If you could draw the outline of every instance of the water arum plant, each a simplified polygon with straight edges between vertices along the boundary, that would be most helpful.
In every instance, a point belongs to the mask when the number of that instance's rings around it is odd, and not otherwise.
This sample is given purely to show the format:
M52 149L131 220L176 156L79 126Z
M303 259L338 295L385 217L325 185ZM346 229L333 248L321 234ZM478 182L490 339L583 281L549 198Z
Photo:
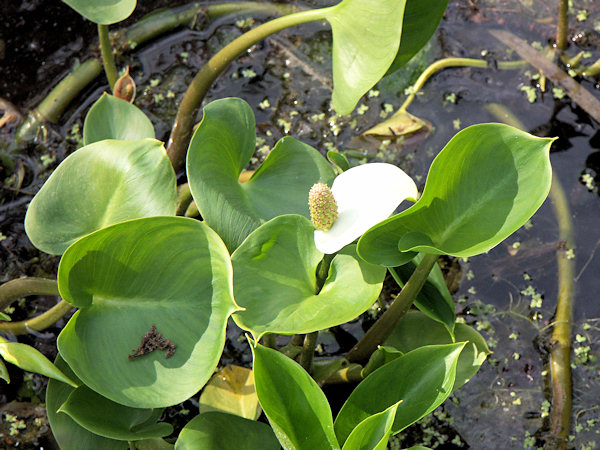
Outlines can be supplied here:
M391 437L425 416L476 373L489 351L482 337L472 328L456 323L453 303L436 262L439 255L474 256L499 244L534 214L549 192L551 172L548 154L553 139L541 139L501 124L477 124L458 133L434 159L421 197L413 180L397 166L376 163L350 168L343 158L337 160L345 170L340 174L318 150L291 137L282 138L248 180L239 181L257 147L253 109L240 98L224 98L205 105L202 120L187 142L196 106L225 63L252 43L277 30L311 20L328 20L333 28L334 108L346 113L379 78L419 49L402 42L405 16L416 21L405 29L418 36L415 24L427 22L426 35L445 2L398 0L343 1L334 7L302 12L264 24L235 40L221 52L219 65L208 63L185 104L190 108L178 140L184 151L166 152L149 119L134 105L106 93L90 109L83 127L84 146L71 154L58 167L32 201L25 220L26 232L37 249L61 256L57 280L60 296L76 310L58 336L58 356L53 365L30 347L1 340L0 353L5 361L49 376L46 401L51 429L61 448L198 448L383 449ZM253 357L253 386L270 427L230 405L197 415L174 437L172 425L160 420L164 409L195 396L209 381L219 365L230 317L246 333ZM404 287L396 299L351 351L312 363L318 332L355 320L379 299L387 271ZM202 220L176 216L176 172L184 162L190 192ZM345 378L358 383L335 418L320 385ZM122 0L114 7L123 13L136 2ZM390 217L405 198L415 204ZM0 360L0 376L8 379L5 364ZM422 312L406 314L413 302ZM72 1L79 8L99 3Z

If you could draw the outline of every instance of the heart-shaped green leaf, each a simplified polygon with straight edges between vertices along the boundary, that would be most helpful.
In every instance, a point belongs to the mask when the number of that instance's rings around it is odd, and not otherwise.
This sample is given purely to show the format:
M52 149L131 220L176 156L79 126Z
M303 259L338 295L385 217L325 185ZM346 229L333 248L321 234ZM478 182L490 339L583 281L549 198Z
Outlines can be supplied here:
M84 145L88 145L105 139L126 140L132 140L132 141L155 137L154 129L151 122L148 118L140 109L126 101L105 93L93 104L85 118L83 129L83 137Z
M184 401L199 390L211 376L218 362L224 345L226 323L230 314L237 309L232 296L232 268L226 248L215 232L199 221L180 217L153 217L134 220L105 228L83 238L70 247L62 257L58 273L59 290L65 300L80 308L63 329L58 339L60 353L80 379L93 390L118 403L137 408L154 408L172 405Z
M137 440L149 438L167 436L173 432L173 428L169 423L156 423L162 413L162 409L150 409L132 408L118 404L104 397L83 385L74 390L57 411L69 415L76 423L95 434L112 439L121 440Z
M299 215L288 215L275 218L255 230L233 254L232 259L235 273L234 282L237 303L246 310L235 313L232 317L241 328L251 331L257 340L266 332L285 334L308 333L344 323L355 318L369 308L376 300L381 290L385 272L384 268L364 262L355 255L355 245L347 246L336 255L331 264L329 274L320 292L316 294L316 270L324 255L314 246L314 229L309 220Z
M280 446L273 432L268 425L234 415L220 412L207 412L197 416L188 423L182 430L175 445L175 450L222 449L269 450L279 450Z
M0 356L6 361L15 365L23 370L37 373L55 379L77 388L77 383L68 377L41 353L36 349L28 345L16 342L10 342L0 336ZM2 363L5 370L6 378L2 377L8 382L9 380L7 371Z
M255 151L255 121L251 108L242 99L228 98L212 102L204 108L204 116L190 143L187 160L187 173L192 193L202 217L223 239L232 253L249 234L261 224L277 216L285 214L299 214L309 218L308 193L313 184L320 182L331 183L336 173L321 154L311 147L292 138L281 139L263 163L248 182L240 184L238 178Z
M136 0L62 0L64 2L88 20L98 24L104 24L108 25L122 21L128 17L132 13L136 6Z
M403 352L408 352L423 346L432 345L449 344L453 342L450 334L444 326L419 312L410 312L403 317L385 343ZM458 389L474 376L490 352L484 339L474 328L458 322L455 326L455 341L460 342L467 342L458 359L455 382L453 390Z
M399 49L403 26L404 11L406 0L346 0L326 10L325 17L332 27L333 41L332 55L333 61L333 84L332 105L338 114L348 114L354 109L360 98L384 76L394 60Z
M256 420L261 412L254 385L254 375L251 369L234 365L228 365L214 374L203 390L199 400L199 410L201 414L212 411L218 411L235 415L252 420Z
M52 174L31 202L25 220L25 228L28 236L38 249L51 254L61 254L71 244L85 235L112 224L141 217L175 214L176 190L176 177L161 142L151 139L137 141L106 140L89 145L78 150L65 159Z
M304 450L325 449L340 449L333 430L333 421L328 401L324 394L307 372L297 363L279 352L257 344L253 349L256 390L262 407L276 435L284 449Z
M392 430L393 435L431 412L445 400L451 392L454 383L457 360L465 343L448 345L428 346L414 350L376 370L358 385L344 404L335 421L335 431L339 441L344 443L352 431L358 424L370 416L378 413L403 400L398 406Z
M370 416L364 420L353 430L344 444L343 450L385 450L392 430L392 427L398 406L403 401L400 401L381 412Z
M370 262L394 267L403 260L402 252L413 251L467 257L486 252L502 241L525 223L543 203L549 191L551 180L551 168L549 158L549 149L554 139L536 137L512 127L501 124L481 124L466 128L453 137L432 163L422 197L410 208L373 227L363 235L358 244L358 251L361 257Z
M69 385L53 379L50 379L47 386L46 393L46 405L48 420L54 437L62 450L98 449L115 450L127 450L129 447L126 441L113 440L95 434L82 427L66 414L58 411L61 406L75 389ZM81 382L72 371L63 359L58 355L55 361L55 365L68 376L79 383Z
M436 30L448 4L448 0L407 0L404 13L404 19L400 47L396 56L391 66L388 71L388 74L394 72L399 69L411 59L429 40Z
M455 320L454 302L450 293L446 285L444 277L437 262L433 267L423 287L415 299L415 306L429 317L441 323L452 333L454 328ZM403 283L407 282L419 263L423 259L424 254L417 254L414 259L410 262L394 269L397 275Z

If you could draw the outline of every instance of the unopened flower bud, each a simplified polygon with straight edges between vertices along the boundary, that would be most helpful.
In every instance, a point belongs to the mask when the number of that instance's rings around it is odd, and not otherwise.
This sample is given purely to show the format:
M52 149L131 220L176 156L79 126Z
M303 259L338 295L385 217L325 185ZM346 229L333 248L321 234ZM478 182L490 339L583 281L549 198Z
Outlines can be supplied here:
M113 88L113 92L115 97L120 98L129 102L133 104L136 94L136 85L134 80L129 74L129 68L127 65L124 75L117 80Z
M317 183L312 186L309 193L309 206L312 224L318 230L326 231L330 229L337 218L338 214L338 210L336 202L329 186L323 183Z

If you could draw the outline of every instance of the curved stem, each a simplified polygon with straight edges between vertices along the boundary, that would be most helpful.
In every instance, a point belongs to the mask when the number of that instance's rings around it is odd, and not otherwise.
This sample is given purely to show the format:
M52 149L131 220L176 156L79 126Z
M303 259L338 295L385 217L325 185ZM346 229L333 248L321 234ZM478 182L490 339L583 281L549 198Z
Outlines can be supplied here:
M256 2L232 2L202 7L196 3L189 5L178 11L170 9L150 14L131 27L116 33L119 37L117 47L124 50L129 50L145 42L180 26L189 24L203 11L210 19L233 12L246 13L259 12L257 13L284 14L294 11L294 6ZM57 85L35 109L31 111L24 123L20 126L15 135L16 143L30 141L36 138L42 124L46 121L53 123L57 122L70 102L89 84L102 73L102 64L98 59L92 58L78 66Z
M439 255L426 254L389 308L375 323L367 332L363 338L354 346L346 356L349 362L362 363L366 362L370 356L385 340L391 333L399 321L406 313L410 308L425 282Z
M23 297L34 295L48 295L59 296L59 292L56 280L33 277L24 277L26 278L15 279L5 283L0 286L0 310L2 310L8 306L13 302Z
M188 88L181 102L169 140L167 153L176 172L183 166L188 146L192 133L197 114L205 95L212 84L221 73L234 59L253 45L271 35L286 28L308 22L324 19L328 8L304 11L278 18L263 24L245 33L234 40L219 51L207 62L194 78Z
M13 335L22 335L30 333L32 331L41 331L53 325L72 309L72 305L65 301L63 299L53 307L41 314L33 318L17 322L0 322L0 332L1 332Z
M117 80L117 71L113 51L108 32L108 25L98 24L97 27L103 65L110 89L113 90L115 84Z
M412 102L420 90L430 77L436 73L446 68L459 67L467 67L490 68L488 61L480 59L450 57L441 59L433 63L424 70L413 85L411 94L407 98L400 108L400 111L405 111ZM521 61L498 62L497 67L504 70L517 69L527 65L527 61L519 60Z

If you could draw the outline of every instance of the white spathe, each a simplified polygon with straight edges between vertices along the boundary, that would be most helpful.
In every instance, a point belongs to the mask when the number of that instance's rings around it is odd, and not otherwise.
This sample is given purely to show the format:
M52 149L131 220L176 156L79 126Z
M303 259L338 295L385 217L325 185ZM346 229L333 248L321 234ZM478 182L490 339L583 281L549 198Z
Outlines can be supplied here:
M314 235L315 244L318 250L326 254L331 254L336 252L359 237L371 227L388 218L403 200L408 199L416 200L418 195L417 185L406 173L396 166L385 163L370 163L351 168L335 178L331 189L338 208L338 216L332 227L328 231L315 230Z

